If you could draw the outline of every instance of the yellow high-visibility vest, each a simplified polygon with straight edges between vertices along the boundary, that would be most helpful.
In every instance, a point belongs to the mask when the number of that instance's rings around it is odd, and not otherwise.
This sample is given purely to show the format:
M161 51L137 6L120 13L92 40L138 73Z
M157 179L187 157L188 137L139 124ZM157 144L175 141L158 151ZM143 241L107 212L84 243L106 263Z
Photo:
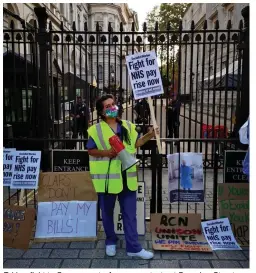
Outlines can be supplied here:
M116 194L120 193L123 189L123 183L121 166L121 162L118 157L113 158L110 163L110 158L106 157L94 157L90 156L89 159L90 172L91 176L94 186L96 192L101 193L105 193L107 188L108 193ZM105 121L101 121L101 122L95 125L91 126L88 130L88 134L94 141L96 145L98 150L108 150L112 148L109 143L109 139L116 134L113 131ZM123 143L127 152L135 156L136 150L135 146L138 134L135 128L136 128L134 124L126 120L122 120L123 126L128 130L130 137L131 143L130 145L123 140ZM137 169L136 164L126 171L127 181L127 185L128 189L135 192L138 188Z

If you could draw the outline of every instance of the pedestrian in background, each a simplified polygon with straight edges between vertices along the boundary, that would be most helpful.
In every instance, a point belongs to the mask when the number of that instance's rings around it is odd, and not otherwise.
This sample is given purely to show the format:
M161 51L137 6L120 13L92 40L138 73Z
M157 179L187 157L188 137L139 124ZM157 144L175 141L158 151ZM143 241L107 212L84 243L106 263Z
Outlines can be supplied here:
M79 96L78 95L77 100L75 105L72 105L71 114L72 119L73 117L72 124L72 130L73 134L72 137L73 139L78 138L79 135L85 139L89 138L88 137L88 133L87 132L90 119L90 113L89 109L86 105L85 102L83 102L81 97ZM84 141L84 146L85 146L87 141Z
M167 112L167 120L168 134L168 138L178 138L179 136L179 128L180 124L179 120L181 103L177 97L177 94L172 93L171 96L171 97L168 101L168 105L166 106Z

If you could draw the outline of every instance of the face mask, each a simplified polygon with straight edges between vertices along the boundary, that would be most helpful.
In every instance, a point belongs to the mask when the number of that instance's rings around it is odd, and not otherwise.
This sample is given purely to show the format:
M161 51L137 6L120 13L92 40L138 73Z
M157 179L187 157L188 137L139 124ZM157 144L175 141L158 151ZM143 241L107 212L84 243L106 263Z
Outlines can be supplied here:
M112 118L116 118L118 114L118 107L116 106L111 107L113 108L106 109L105 113L106 117Z

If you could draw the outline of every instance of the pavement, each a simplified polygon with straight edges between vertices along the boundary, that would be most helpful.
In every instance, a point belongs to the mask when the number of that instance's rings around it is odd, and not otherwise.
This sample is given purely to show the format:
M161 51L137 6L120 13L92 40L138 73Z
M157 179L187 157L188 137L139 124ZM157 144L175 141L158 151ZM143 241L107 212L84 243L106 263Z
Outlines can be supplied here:
M4 268L249 268L249 248L245 248L241 251L216 251L212 253L194 252L155 251L152 250L151 234L149 232L149 224L147 224L147 232L144 236L140 236L139 240L143 247L154 252L154 259L148 261L126 256L124 235L119 235L117 254L115 257L107 257L105 253L105 235L101 223L98 223L98 240L94 242L74 242L52 243L46 243L32 244L29 250L25 251L16 249L12 249L4 247L3 252Z

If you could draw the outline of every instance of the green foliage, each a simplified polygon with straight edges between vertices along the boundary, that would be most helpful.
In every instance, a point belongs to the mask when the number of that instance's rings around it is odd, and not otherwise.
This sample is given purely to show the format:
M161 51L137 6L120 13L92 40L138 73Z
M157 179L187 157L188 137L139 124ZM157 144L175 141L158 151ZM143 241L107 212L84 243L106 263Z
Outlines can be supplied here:
M155 27L155 22L158 21L159 25L159 30L162 31L166 30L167 25L168 21L172 30L178 30L179 26L179 23L182 19L187 9L191 4L189 3L173 3L168 4L164 3L159 6L155 6L150 13L147 14L146 23L147 21L148 29L152 31Z

